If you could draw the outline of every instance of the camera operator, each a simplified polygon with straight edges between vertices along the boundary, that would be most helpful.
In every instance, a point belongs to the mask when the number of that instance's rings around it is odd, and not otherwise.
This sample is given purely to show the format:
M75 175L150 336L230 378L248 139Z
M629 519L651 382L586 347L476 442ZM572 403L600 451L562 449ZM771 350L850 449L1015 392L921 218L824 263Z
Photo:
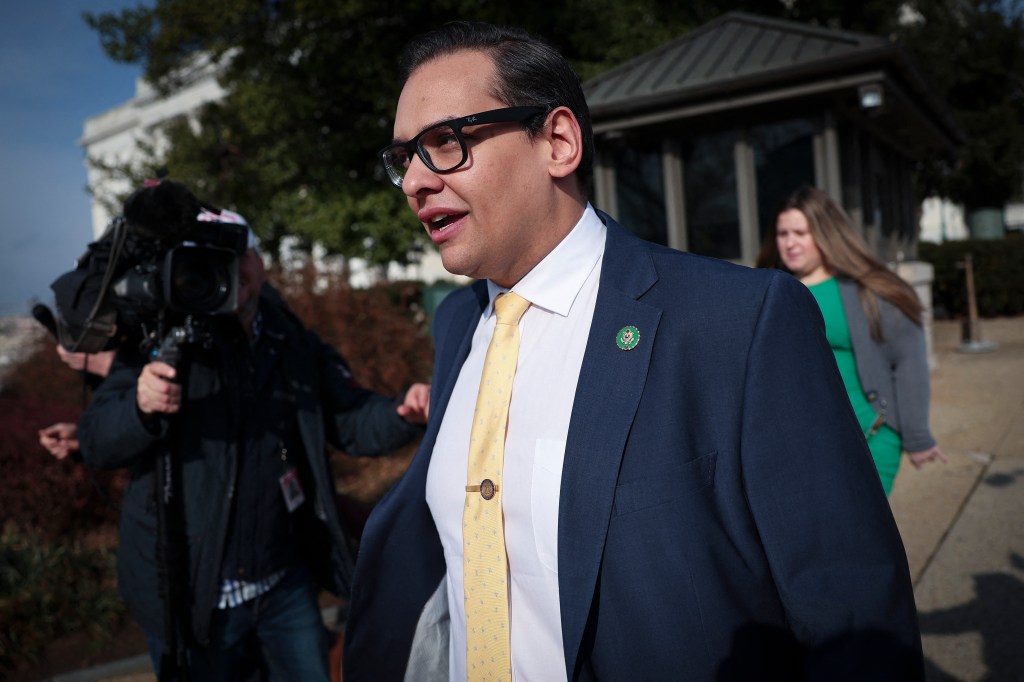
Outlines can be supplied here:
M416 383L399 402L357 386L343 358L303 326L266 281L263 265L252 237L239 261L237 313L208 318L206 342L186 347L177 366L150 358L126 345L119 350L110 373L81 419L79 433L85 463L97 468L130 467L131 479L124 495L119 554L119 588L130 609L145 631L157 671L168 655L167 637L178 638L192 680L237 680L254 657L261 656L273 680L329 680L327 645L315 584L347 597L352 559L334 504L335 490L325 451L325 440L352 455L376 455L396 449L418 435L428 409L429 386ZM157 544L158 460L167 452L174 489L171 510L180 574L170 573L170 585L161 586ZM135 193L125 204L125 217L132 228L131 205L184 190L166 181ZM224 211L217 218L228 223L241 217ZM177 621L177 631L165 628L168 614ZM166 614L162 591L176 607ZM175 198L188 208L190 195Z

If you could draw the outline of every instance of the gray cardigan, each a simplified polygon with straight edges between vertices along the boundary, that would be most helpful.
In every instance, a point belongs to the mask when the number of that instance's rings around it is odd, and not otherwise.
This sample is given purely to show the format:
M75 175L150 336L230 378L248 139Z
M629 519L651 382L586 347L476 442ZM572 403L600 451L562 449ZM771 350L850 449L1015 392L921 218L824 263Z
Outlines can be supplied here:
M857 282L837 277L860 381L870 403L883 422L901 434L904 451L915 452L929 449L935 445L928 423L930 394L928 365L924 331L896 307L884 299L878 298L879 309L884 342L878 343L871 336L869 326L860 303Z

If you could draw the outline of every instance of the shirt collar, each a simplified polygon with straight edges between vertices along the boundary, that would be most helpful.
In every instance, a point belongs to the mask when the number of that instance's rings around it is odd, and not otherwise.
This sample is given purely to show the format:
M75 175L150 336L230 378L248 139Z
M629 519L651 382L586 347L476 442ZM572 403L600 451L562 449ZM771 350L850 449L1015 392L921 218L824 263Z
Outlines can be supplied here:
M580 219L568 235L511 289L530 302L532 306L539 307L561 316L566 317L589 275L603 254L607 228L588 202ZM484 316L489 317L493 310L493 301L496 296L509 290L487 280L489 303Z

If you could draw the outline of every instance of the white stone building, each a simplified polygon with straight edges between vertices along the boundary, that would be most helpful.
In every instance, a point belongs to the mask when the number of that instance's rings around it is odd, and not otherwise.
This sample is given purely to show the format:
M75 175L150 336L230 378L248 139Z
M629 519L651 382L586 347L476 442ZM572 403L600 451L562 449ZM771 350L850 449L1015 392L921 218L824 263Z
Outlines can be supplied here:
M195 114L202 105L222 98L225 92L217 81L214 67L208 64L198 70L188 85L165 97L161 97L157 91L143 79L137 79L135 97L103 113L85 120L82 137L77 143L85 149L89 188L93 191L92 214L94 236L99 236L113 217L107 206L116 205L116 197L125 195L133 189L126 179L110 179L89 160L98 160L108 164L125 164L140 159L139 143L160 145L161 138L160 131L164 124L183 116L195 121Z

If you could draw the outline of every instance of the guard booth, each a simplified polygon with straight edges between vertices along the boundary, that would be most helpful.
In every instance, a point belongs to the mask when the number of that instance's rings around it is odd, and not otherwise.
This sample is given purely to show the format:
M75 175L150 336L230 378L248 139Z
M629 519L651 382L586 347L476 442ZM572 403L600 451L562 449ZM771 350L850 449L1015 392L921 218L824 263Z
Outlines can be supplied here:
M781 198L802 184L818 185L838 201L883 262L915 258L919 201L910 178L914 162L928 154L951 152L963 135L903 49L885 38L732 12L692 32L590 80L583 84L593 119L597 152L594 177L595 203L644 238L681 249L753 266L765 230Z

